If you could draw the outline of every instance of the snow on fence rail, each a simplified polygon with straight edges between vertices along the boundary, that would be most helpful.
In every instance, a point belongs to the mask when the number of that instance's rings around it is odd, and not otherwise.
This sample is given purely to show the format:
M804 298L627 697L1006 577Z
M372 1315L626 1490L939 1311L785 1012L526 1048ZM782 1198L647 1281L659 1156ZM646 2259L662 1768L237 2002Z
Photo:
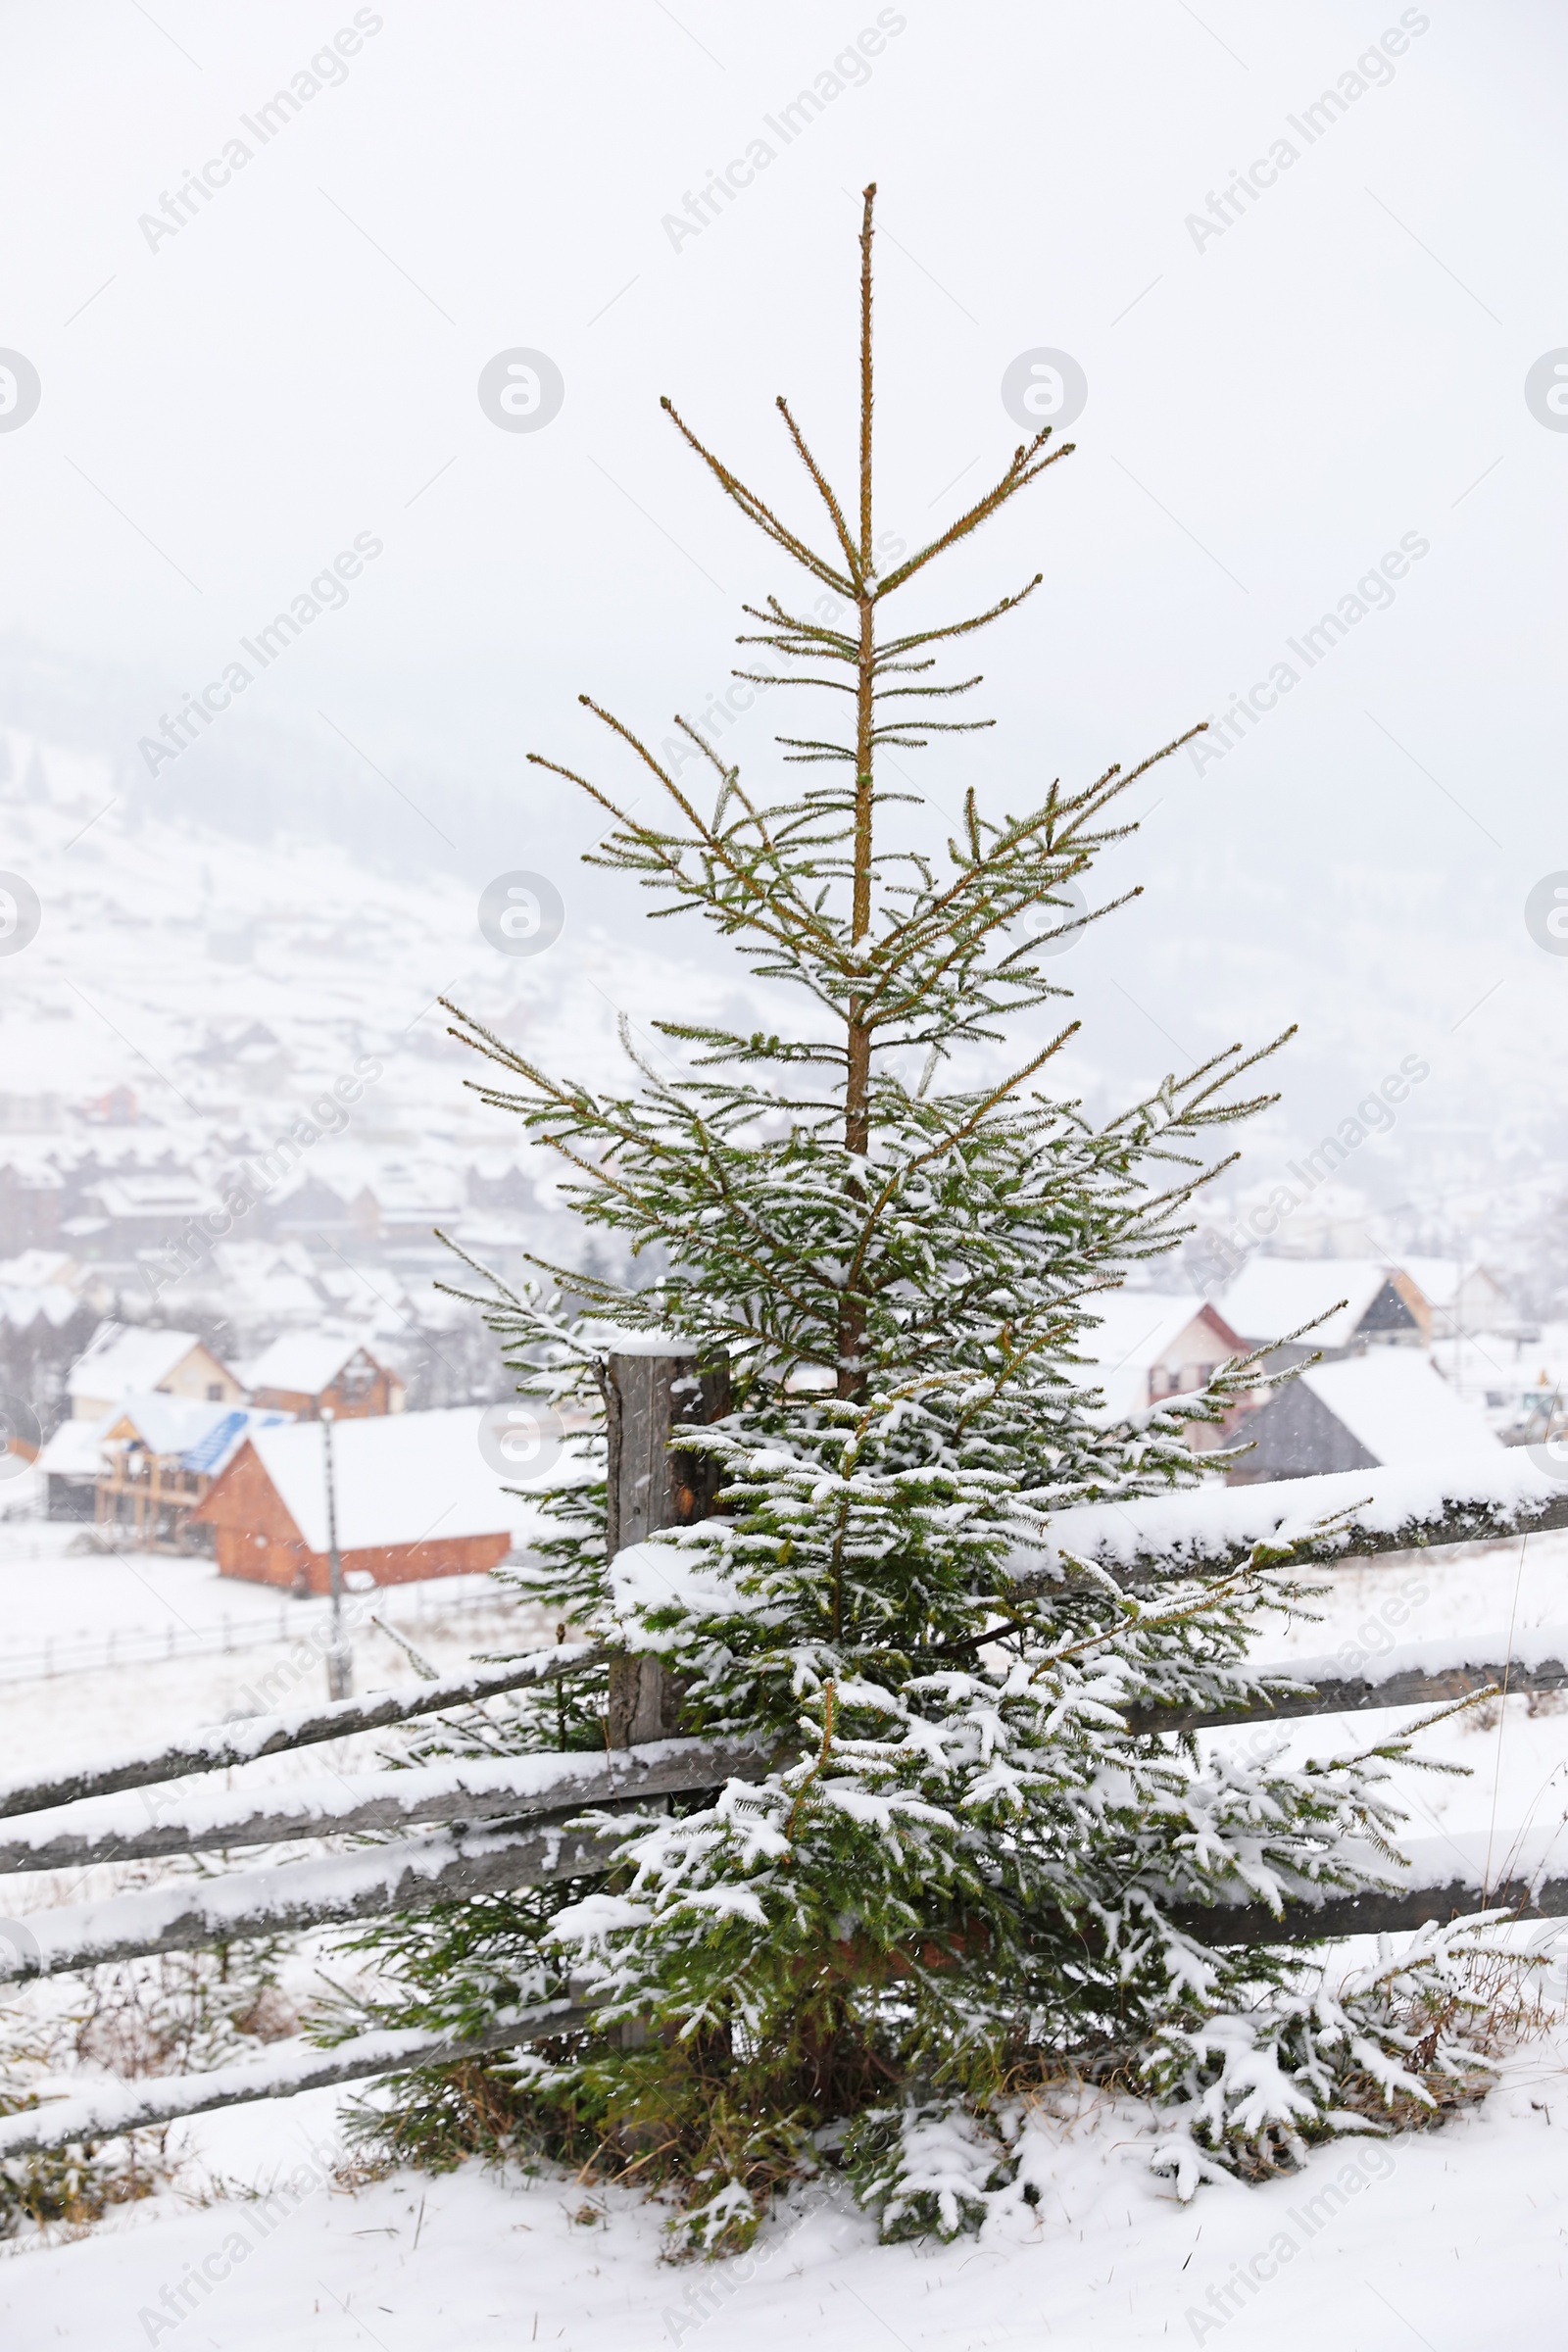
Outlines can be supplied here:
M0 1783L0 1818L15 1817L87 1798L239 1766L260 1758L389 1727L395 1724L483 1700L583 1669L603 1659L605 1652L591 1643L573 1643L526 1653L516 1659L421 1684L416 1689L238 1718L231 1723L197 1730L169 1746L110 1754L54 1780Z
M354 2082L407 2068L447 2066L499 2049L578 2030L588 2021L589 2011L565 1999L500 2016L473 2036L443 2035L415 2029L373 2032L324 2049L296 2039L273 2045L263 2059L183 2077L94 2083L90 2090L0 2119L0 2161L90 2139L102 2139L228 2107Z
M1289 1897L1284 1925L1241 1887L1226 1891L1214 1906L1174 1906L1169 1915L1196 1936L1215 1944L1260 1944L1399 1932L1487 1910L1506 1918L1536 1922L1568 1917L1568 1830L1562 1826L1516 1839L1511 1847L1486 1834L1446 1834L1403 1842L1404 1865L1396 1869L1368 1847L1356 1855L1367 1871L1395 1882L1391 1889L1348 1894L1337 1888L1298 1889Z
M398 1833L430 1824L543 1818L760 1774L764 1763L754 1743L677 1739L626 1749L455 1759L411 1769L351 1775L334 1773L243 1793L203 1788L156 1795L145 1789L31 1813L0 1846L0 1874L78 1869L134 1859L264 1845L333 1836Z
M756 1747L679 1739L620 1746L607 1755L535 1756L377 1774L252 1796L182 1794L105 1811L98 1800L455 1707L604 1661L603 1648L565 1644L402 1693L250 1719L158 1749L107 1758L55 1781L0 1787L0 1817L34 1817L0 1848L0 1868L19 1871L426 1825L423 1835L267 1870L231 1871L0 1923L0 1979L53 1974L127 1957L358 1920L609 1868L604 1840L571 1821L587 1805L706 1788L763 1767ZM1054 1550L1020 1565L1020 1583L1043 1584L1088 1559L1134 1583L1154 1576L1222 1574L1261 1557L1310 1564L1441 1544L1478 1544L1568 1525L1568 1492L1525 1454L1461 1469L1339 1476L1082 1508L1058 1516ZM1568 1917L1568 1870L1553 1876L1550 1845L1491 1856L1460 1838L1416 1844L1387 1888L1354 1895L1303 1886L1290 1891L1283 1920L1244 1887L1181 1918L1208 1941L1315 1940L1410 1928L1488 1908L1526 1918ZM254 2067L100 2091L0 2122L0 2156L162 2122L216 2107L543 2038L586 2022L568 2003L500 2021L486 2038L460 2046L433 2036L370 2034L327 2053L294 2044ZM1507 1644L1470 1642L1471 1657L1452 1658L1447 1642L1416 1643L1385 1660L1377 1680L1329 1672L1339 1661L1298 1661L1256 1670L1266 1687L1252 1703L1217 1711L1139 1709L1136 1728L1176 1731L1568 1686L1568 1637L1558 1632Z
M1456 1636L1397 1645L1378 1660L1375 1674L1345 1676L1343 1654L1259 1665L1252 1671L1273 1687L1269 1698L1240 1706L1210 1709L1152 1706L1128 1710L1129 1725L1137 1731L1181 1731L1404 1707L1439 1706L1491 1691L1512 1695L1536 1695L1568 1688L1568 1630L1538 1629L1512 1635L1512 1655L1507 1641L1468 1640L1469 1658L1453 1660Z
M1333 1474L1239 1487L1202 1487L1139 1500L1081 1505L1054 1516L1050 1548L1018 1559L1017 1583L1023 1590L1042 1590L1069 1570L1073 1559L1092 1561L1129 1584L1183 1573L1210 1575L1235 1572L1263 1550L1298 1565L1332 1564L1350 1558L1446 1545L1482 1544L1568 1528L1568 1483L1543 1447L1498 1450L1469 1462Z
M297 1933L395 1913L413 1913L446 1902L584 1875L608 1864L598 1837L554 1822L526 1830L455 1828L289 1865L178 1879L142 1891L38 1910L0 1928L0 1982L50 1976L160 1953Z

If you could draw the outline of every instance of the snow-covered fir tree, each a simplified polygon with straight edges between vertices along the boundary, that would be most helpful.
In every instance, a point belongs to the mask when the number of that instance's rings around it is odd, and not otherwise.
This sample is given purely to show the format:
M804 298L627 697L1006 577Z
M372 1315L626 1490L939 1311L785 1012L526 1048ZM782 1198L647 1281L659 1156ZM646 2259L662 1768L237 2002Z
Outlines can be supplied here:
M688 2242L711 2250L746 2243L773 2184L834 2153L891 2232L962 2228L1019 2190L1018 2097L1063 2070L1140 2086L1171 2111L1160 2158L1188 2187L1208 2167L1269 2171L1329 2132L1433 2109L1464 2063L1447 1944L1331 1995L1294 1945L1237 1947L1203 1914L1239 1892L1274 1910L1305 1885L1359 1888L1398 1820L1383 1782L1400 1743L1307 1766L1157 1728L1157 1708L1238 1705L1258 1692L1247 1656L1261 1623L1303 1599L1287 1560L1260 1556L1224 1582L1178 1576L1133 1592L1052 1542L1063 1509L1155 1494L1199 1476L1189 1439L1265 1378L1255 1360L1230 1362L1204 1391L1115 1421L1092 1385L1097 1300L1134 1266L1177 1247L1216 1131L1258 1106L1240 1087L1258 1056L1236 1047L1100 1122L1056 1083L1060 943L1087 919L1079 890L1099 852L1133 829L1120 814L1128 787L1188 738L1075 788L1026 786L994 810L960 775L968 676L947 676L943 658L1027 602L1041 577L975 613L897 626L898 600L1071 452L1043 429L933 542L879 571L873 504L872 190L860 233L858 478L841 500L783 398L776 405L825 531L808 539L665 410L715 484L792 567L797 588L749 607L747 677L808 690L828 716L779 744L810 776L765 790L680 722L709 785L586 697L636 779L621 791L541 760L587 791L609 823L595 858L644 882L659 913L697 912L800 1008L775 1034L654 1022L683 1061L637 1052L630 1092L611 1097L540 1068L470 1019L461 1030L497 1068L479 1090L560 1156L581 1217L665 1269L642 1289L542 1266L538 1289L484 1296L527 1394L594 1406L610 1329L669 1336L729 1376L728 1413L681 1440L717 1461L718 1507L606 1561L603 1467L557 1497L557 1538L523 1589L623 1654L659 1656L684 1731L751 1738L766 1768L707 1796L623 1815L609 1874L377 1929L361 1939L393 1979L380 2018L477 2027L504 2004L585 1989L593 2027L529 2055L406 2082L374 2127L398 2149L436 2160L512 2137L680 2185ZM603 1672L428 1737L420 1748L603 1745ZM935 742L958 760L955 829L912 794L901 759Z

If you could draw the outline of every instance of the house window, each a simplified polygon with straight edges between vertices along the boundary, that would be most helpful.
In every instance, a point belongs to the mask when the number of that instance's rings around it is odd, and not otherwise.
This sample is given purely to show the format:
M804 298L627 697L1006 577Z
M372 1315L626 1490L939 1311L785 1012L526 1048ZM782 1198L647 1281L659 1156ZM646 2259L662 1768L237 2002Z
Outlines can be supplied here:
M223 1401L224 1392L221 1383L209 1383L206 1391L207 1400L218 1402Z

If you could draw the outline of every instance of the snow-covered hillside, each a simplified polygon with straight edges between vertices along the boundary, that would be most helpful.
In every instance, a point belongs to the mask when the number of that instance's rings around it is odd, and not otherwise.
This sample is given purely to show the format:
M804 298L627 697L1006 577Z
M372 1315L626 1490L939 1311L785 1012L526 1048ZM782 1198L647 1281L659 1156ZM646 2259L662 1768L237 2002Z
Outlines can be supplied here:
M159 819L116 796L111 765L1 728L15 780L40 760L48 797L28 800L17 780L4 787L5 861L36 890L42 917L32 942L0 962L7 1125L22 1130L30 1097L51 1133L115 1085L132 1089L145 1125L116 1143L196 1148L239 1127L263 1141L286 1133L290 1122L365 1054L386 1062L337 1150L460 1165L484 1146L514 1146L516 1130L461 1089L474 1059L446 1037L445 994L525 1051L569 1059L573 1072L601 1084L624 1067L615 1033L622 1012L640 1025L656 1004L675 1002L694 1014L714 1009L668 936L614 938L571 918L546 952L521 957L498 952L478 930L477 895L438 869L416 884L386 878L320 839L259 846ZM580 842L533 846L568 882ZM237 1041L257 1027L270 1034L249 1048Z

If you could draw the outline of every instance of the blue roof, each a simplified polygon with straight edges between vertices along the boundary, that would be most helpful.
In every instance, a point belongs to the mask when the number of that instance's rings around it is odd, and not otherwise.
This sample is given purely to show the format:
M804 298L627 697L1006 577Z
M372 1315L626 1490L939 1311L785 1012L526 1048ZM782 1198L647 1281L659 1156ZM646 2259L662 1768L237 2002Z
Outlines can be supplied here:
M180 1466L185 1470L211 1476L222 1468L252 1427L271 1426L292 1417L282 1412L234 1408L222 1416L199 1443L180 1455Z

